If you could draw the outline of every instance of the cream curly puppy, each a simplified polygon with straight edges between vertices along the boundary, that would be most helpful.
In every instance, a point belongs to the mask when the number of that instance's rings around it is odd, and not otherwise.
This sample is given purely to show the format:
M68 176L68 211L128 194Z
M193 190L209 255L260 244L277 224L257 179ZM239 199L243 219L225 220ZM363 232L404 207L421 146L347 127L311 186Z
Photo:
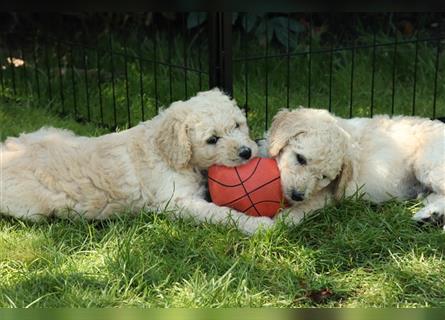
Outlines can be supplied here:
M104 219L128 209L135 211L145 207L155 210L177 210L179 216L192 217L199 221L207 221L217 223L234 221L241 230L247 233L254 233L259 226L269 227L274 223L271 219L262 217L254 218L224 207L219 207L205 200L206 169L213 164L233 166L246 162L257 153L257 146L250 138L245 116L234 101L217 89L199 93L186 101L178 101L152 119L122 132L95 137L75 136L71 131L52 128L43 128L35 132L8 139L0 145L1 175L0 212L17 217L35 220L48 215L65 216L73 213L91 219Z
M322 207L333 200L352 195L360 189L365 198L375 203L379 203L395 198L403 200L417 197L423 194L429 194L424 200L425 206L414 215L415 220L432 220L443 224L445 220L445 124L437 120L433 121L425 118L402 116L391 117L384 115L367 118L342 119L331 114L327 110L300 108L292 111L285 109L279 112L274 118L267 137L267 147L270 156L276 157L281 173L283 190L292 207L287 218L297 223L307 214Z

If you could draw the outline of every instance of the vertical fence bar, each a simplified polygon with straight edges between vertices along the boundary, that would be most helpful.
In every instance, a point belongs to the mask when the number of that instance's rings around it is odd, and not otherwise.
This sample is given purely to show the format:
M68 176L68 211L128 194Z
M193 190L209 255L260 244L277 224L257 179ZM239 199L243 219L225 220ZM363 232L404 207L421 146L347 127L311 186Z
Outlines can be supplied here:
M142 121L145 121L144 102L144 92L143 77L142 75L143 71L142 56L141 43L144 41L140 40L142 41L138 41L138 52L139 72L139 76L140 94L141 114ZM145 37L142 38L145 40Z
M116 103L115 84L115 76L114 71L115 73L113 54L113 45L112 36L110 32L109 37L109 45L110 55L111 75L112 93L113 103L113 107L114 127L114 131L117 127L117 116Z
M395 88L396 82L395 84L396 72L396 65L397 49L398 39L397 34L395 34L395 38L393 55L392 82L392 89L391 108L391 115L393 115L395 110Z
M222 59L223 71L222 75L223 85L225 92L231 96L233 96L233 79L232 56L232 14L227 12L223 13L222 20L222 50L223 54Z
M287 85L286 92L286 104L287 108L289 108L290 102L290 15L288 12L287 17L287 51L286 49L287 57L287 68L286 87Z
M440 39L437 39L437 47L436 52L435 69L434 84L433 103L433 118L437 117L436 116L436 110L437 90L437 85L439 66L440 46Z
M8 62L10 67L11 73L11 78L13 89L13 93L15 97L17 94L16 86L15 71L14 67L15 68L13 55L10 47L8 43L8 52L9 58L7 62Z
M124 73L125 85L126 95L127 115L128 127L131 127L131 123L130 106L130 97L129 93L128 76L128 53L126 40L124 40Z
M47 79L47 85L48 95L51 105L52 103L52 92L51 77L50 66L48 49L48 45L46 41L45 40L45 45L44 49L45 55L45 60Z
M96 55L98 74L98 79L97 83L98 87L98 95L100 112L101 126L104 126L104 122L103 105L102 95L101 80L101 61L100 63L101 58L100 50L98 47L96 51Z
M266 37L265 54L265 132L268 128L268 119L269 115L268 104L268 71L269 73L268 66L268 55L269 51L268 40L268 18L266 14L265 19L265 33Z
M187 75L187 67L188 63L187 54L187 49L188 35L186 23L186 13L183 14L182 24L183 30L182 34L184 38L183 41L183 51L184 71L184 85L185 99L189 98L188 97Z
M353 114L353 89L354 73L354 69L355 51L355 42L354 45L351 51L351 68L350 87L350 100L349 117L351 118Z
M371 99L370 116L372 117L374 114L374 98L375 78L375 70L376 50L376 46L377 48L376 41L376 31L374 27L373 37L373 41L372 60L372 66L371 85Z
M416 36L415 49L414 69L413 72L413 88L412 107L412 115L414 116L416 112L416 92L417 74L418 54L418 50L419 42Z
M208 23L209 29L209 88L218 87L223 89L227 94L231 96L233 95L232 68L232 36L231 13L211 12L209 15Z
M89 95L88 66L88 57L85 50L86 44L86 42L84 38L83 41L82 46L83 66L84 72L85 92L87 111L87 117L88 121L91 121L91 115L90 106Z
M201 53L202 45L201 41L198 40L198 62L199 74L198 72L199 89L201 92L202 88L202 70ZM197 18L197 25L200 26L201 24L201 17L198 13Z
M313 22L312 13L310 13L310 18L309 37L309 42L308 61L308 89L307 93L308 103L308 107L312 106L311 105L311 72L312 52L312 34Z
M249 115L248 102L248 52L248 39L247 26L248 12L246 12L244 22L245 22L244 31L244 68L245 88L245 103L244 107L246 115L247 120Z
M350 100L349 117L352 118L353 114L353 103L354 77L355 57L355 53L357 42L356 40L353 40L353 45L351 51L351 67L350 86ZM352 17L352 21L353 29L356 29L357 22L354 15Z
M334 50L332 42L331 45L330 51L329 68L329 94L328 109L330 113L332 110L332 88L333 70L333 56Z
M70 65L71 73L71 81L72 87L73 101L74 115L76 119L77 117L77 104L76 85L74 67L74 54L73 45L71 45L70 48L70 55L71 61Z
M217 12L209 12L208 27L209 51L209 88L217 87L221 87L221 75L222 71L221 50L221 13Z
M33 42L33 55L34 71L36 86L38 98L39 103L40 103L41 97L40 89L39 76L39 71L37 55L37 44L36 46L37 40L37 34Z
M60 42L58 39L56 45L57 62L58 66L59 84L59 91L61 102L62 112L64 115L65 111L64 94L63 87L63 83L62 70L60 52Z
M155 99L155 103L156 115L159 111L158 94L157 71L157 36L156 29L155 32L153 34L153 57L154 77L154 83Z
M172 79L172 43L173 39L171 23L169 19L168 24L168 63L169 83L169 91L170 103L174 102L173 101Z

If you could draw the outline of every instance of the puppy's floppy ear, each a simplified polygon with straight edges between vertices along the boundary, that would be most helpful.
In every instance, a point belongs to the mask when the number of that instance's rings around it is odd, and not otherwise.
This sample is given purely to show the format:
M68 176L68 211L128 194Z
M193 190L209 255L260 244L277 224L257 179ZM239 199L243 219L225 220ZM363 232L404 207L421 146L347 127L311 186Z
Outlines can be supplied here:
M334 198L337 200L341 200L345 193L348 183L353 179L354 169L353 162L354 156L352 155L356 154L355 146L352 142L350 134L341 127L336 124L336 128L341 137L344 144L343 149L344 151L342 167L340 172L333 184L334 188Z
M155 138L156 145L159 150L162 157L171 167L178 169L186 167L191 158L192 153L191 142L188 135L188 130L187 123L185 116L182 112L177 113L169 112L167 111Z
M290 111L287 109L282 109L275 115L272 121L272 124L267 136L268 148L269 155L273 157L277 156L282 149L283 149L291 138L303 132L299 118L295 111Z
M352 163L347 157L343 163L341 170L338 176L335 180L333 185L334 187L334 198L337 200L341 200L345 193L345 190L349 181L351 181L351 180L353 176L353 168Z

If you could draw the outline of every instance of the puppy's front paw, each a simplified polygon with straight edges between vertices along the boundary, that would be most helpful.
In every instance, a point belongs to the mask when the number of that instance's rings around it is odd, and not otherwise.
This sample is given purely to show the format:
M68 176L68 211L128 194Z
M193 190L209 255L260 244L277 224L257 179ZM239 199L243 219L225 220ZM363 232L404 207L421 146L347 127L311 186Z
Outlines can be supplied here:
M440 226L444 226L444 231L445 229L445 208L439 206L434 203L432 203L417 212L412 218L412 219L421 223L431 223L436 224Z
M241 227L242 231L243 231L247 234L251 235L259 231L264 231L270 229L275 225L275 221L267 217L249 217L244 223Z

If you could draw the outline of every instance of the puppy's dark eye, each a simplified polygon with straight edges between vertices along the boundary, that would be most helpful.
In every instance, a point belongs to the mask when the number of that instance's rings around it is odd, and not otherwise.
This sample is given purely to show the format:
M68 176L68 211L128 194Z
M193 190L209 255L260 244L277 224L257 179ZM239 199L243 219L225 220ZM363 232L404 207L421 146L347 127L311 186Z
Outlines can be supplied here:
M323 174L322 179L330 179L325 175L324 176Z
M307 163L306 158L300 154L296 154L296 156L297 160L300 165L306 165Z
M235 127L236 129L240 128L240 124L238 123L237 122Z
M214 136L211 137L206 140L207 144L216 144L218 142L219 138L220 137Z

